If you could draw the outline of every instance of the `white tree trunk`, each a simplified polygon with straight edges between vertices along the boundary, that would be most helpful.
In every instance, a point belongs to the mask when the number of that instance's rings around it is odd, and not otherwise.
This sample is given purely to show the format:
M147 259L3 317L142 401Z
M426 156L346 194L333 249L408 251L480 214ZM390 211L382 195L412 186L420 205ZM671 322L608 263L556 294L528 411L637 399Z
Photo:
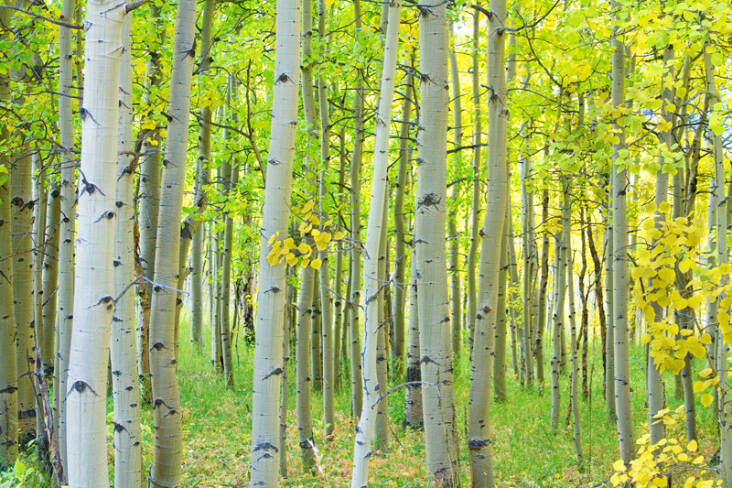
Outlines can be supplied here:
M177 369L175 343L177 286L179 281L180 233L188 138L190 99L195 43L194 36L196 8L196 0L179 0L177 9L168 112L167 144L164 156L154 264L154 284L152 288L149 339L150 372L152 379L152 404L154 416L155 440L152 466L149 477L151 486L157 488L175 487L179 485L183 446L180 396L177 381Z
M446 148L448 113L448 34L445 4L420 6L419 30L420 42L420 66L421 80L420 89L421 105L418 138L415 238L417 261L421 367L422 380L430 385L422 387L427 470L439 486L453 486L459 483L457 476L457 450L455 436L455 417L453 391L452 356L447 282L446 243Z
M271 266L267 259L270 248L269 237L283 238L287 235L292 178L292 168L297 120L300 55L300 2L296 0L277 0L276 13L276 49L274 71L275 77L267 173L260 245L259 290L257 301L256 334L253 391L251 470L251 487L276 487L279 481L279 404L281 388L282 358L283 312L286 299L286 265L282 263Z
M490 4L492 15L489 20L488 65L488 84L491 94L489 102L489 145L491 149L489 156L488 200L483 228L483 238L481 243L480 266L474 342L472 354L468 445L470 449L473 487L493 487L495 483L490 448L490 386L492 382L494 337L498 310L498 298L501 255L506 213L508 185L507 181L506 126L508 116L505 71L505 37L506 5L504 0L492 0Z
M122 53L122 27L126 5L97 0L88 0L86 13L84 92L82 106L81 176L78 197L75 283L73 329L71 339L67 388L67 445L69 486L73 488L101 488L109 485L106 446L106 393L110 330L115 306L113 273L115 222L118 210L115 205L120 60Z
M134 155L132 97L131 30L131 15L124 18L122 36L123 50L120 71L119 100L118 154L116 199L117 213L115 233L114 269L115 311L112 327L111 346L112 386L114 405L114 425L115 475L114 482L115 488L139 488L143 485L139 391L136 361L135 333L136 329L135 296L131 286L135 279L135 249L134 226L135 221L134 180L135 160Z
M401 4L399 0L392 0L389 4L380 89L379 102L376 119L373 171L367 232L364 259L363 279L364 285L364 315L362 361L363 374L362 383L364 403L356 431L351 488L360 488L368 485L368 458L374 436L376 415L379 395L386 389L386 385L379 385L377 377L377 352L379 325L378 295L381 287L379 279L379 252L382 239L383 226L387 200L387 180L389 145L389 138L398 44L399 23Z
M56 391L67 392L67 375L73 311L74 281L74 246L76 193L74 155L74 134L72 104L72 74L73 68L71 39L73 34L70 28L59 27L59 114L61 182L60 186L61 216L59 234L59 259L57 311L55 328L57 333L54 370L58 381ZM57 428L56 437L64 473L67 473L66 438L66 394L55 395ZM75 7L75 0L63 0L61 11L61 19L67 21L73 18Z

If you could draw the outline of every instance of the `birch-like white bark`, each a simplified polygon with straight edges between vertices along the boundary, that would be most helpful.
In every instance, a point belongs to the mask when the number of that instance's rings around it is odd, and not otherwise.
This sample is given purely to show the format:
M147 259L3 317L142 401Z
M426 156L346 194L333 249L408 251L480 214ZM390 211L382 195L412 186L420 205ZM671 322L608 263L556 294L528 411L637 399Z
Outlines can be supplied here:
M286 297L286 267L284 263L270 265L267 259L270 250L269 237L285 238L288 227L295 137L297 122L300 51L300 0L277 0L276 13L276 41L272 117L260 246L259 289L257 300L256 333L253 392L251 468L251 487L276 487L279 481L279 403L281 390L283 317Z
M390 125L394 90L401 2L397 0L391 0L388 6L388 12L378 109L375 120L375 132L373 175L369 207L369 216L364 254L363 280L364 286L364 321L362 341L363 347L361 354L363 364L362 389L364 402L356 432L351 483L351 488L360 488L368 485L368 457L371 451L371 444L374 438L376 414L379 396L385 389L387 385L379 385L377 377L377 352L379 325L378 294L382 285L379 279L379 253L383 229L387 198L387 180Z
M118 210L115 205L120 62L122 51L122 23L126 14L125 5L102 0L88 0L86 10L84 91L81 111L82 117L81 164L78 197L75 282L73 328L71 339L66 397L67 405L67 446L69 486L73 488L100 488L109 486L106 445L106 397L110 331L114 310L114 233Z

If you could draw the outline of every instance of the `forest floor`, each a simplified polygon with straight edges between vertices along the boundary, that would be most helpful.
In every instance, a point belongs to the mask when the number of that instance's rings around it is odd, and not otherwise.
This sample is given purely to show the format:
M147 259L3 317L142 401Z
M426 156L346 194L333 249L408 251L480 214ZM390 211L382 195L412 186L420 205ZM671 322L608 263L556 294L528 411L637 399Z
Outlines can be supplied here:
M549 425L551 400L549 383L542 390L522 388L512 371L509 355L507 375L507 402L492 404L491 413L494 430L493 456L498 487L531 488L603 486L612 473L612 465L618 455L614 422L609 422L602 393L602 365L599 344L593 344L588 359L591 396L580 400L582 447L585 461L583 471L578 469L572 442L572 426L568 421L568 374L562 376L562 405L561 426L554 434ZM183 487L247 487L251 421L251 384L253 349L240 344L234 358L236 389L227 390L221 378L212 373L209 357L194 352L187 340L181 340L179 375L183 408L184 442ZM295 416L294 361L291 361L287 443L288 477L282 486L299 487L346 487L350 482L354 426L350 418L350 396L346 387L337 390L335 436L330 442L323 442L322 406L320 392L313 393L313 417L320 475L303 474L297 446ZM374 487L427 487L422 432L403 428L403 389L399 389L388 399L392 432L391 451L371 456L370 478ZM466 357L462 355L456 368L455 387L458 423L461 435L460 463L463 486L470 486L469 463L465 440L470 368ZM632 403L637 437L647 431L643 376L643 349L636 345L631 348ZM153 431L151 409L143 409L143 447L145 466L152 462ZM710 409L697 406L700 439L712 439L713 422ZM682 402L674 396L674 383L666 378L669 407L673 409ZM701 442L700 449L707 457L717 449L710 443ZM46 484L29 473L27 487L40 487ZM111 446L112 422L110 401L109 426L110 466L113 466ZM34 473L32 454L26 454L25 461ZM186 324L182 324L181 336L187 335ZM548 362L546 375L549 382Z

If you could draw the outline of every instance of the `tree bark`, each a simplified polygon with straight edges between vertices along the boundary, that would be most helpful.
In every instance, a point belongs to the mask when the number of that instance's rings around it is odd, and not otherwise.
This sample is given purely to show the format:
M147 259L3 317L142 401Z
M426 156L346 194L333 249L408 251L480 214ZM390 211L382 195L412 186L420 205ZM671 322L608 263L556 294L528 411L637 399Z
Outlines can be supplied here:
M109 357L109 340L114 310L114 275L113 266L115 226L119 210L115 205L116 181L120 61L122 52L122 23L126 15L124 3L112 7L105 1L89 0L86 12L84 91L82 106L81 177L78 200L75 283L73 329L71 339L67 388L67 445L69 486L73 488L100 488L109 486L105 435L106 413L107 370Z
M270 265L267 258L270 247L269 239L273 236L283 238L287 233L290 210L289 206L292 183L292 168L297 120L300 55L300 2L296 0L277 0L276 13L276 47L274 71L275 77L267 173L260 245L259 284L257 307L253 393L251 468L251 487L276 487L279 481L279 398L281 390L283 317L286 295L286 267L284 263Z
M194 39L196 4L194 0L180 0L177 7L169 101L167 139L164 155L154 263L154 283L152 290L149 339L150 371L152 378L152 390L155 437L152 466L148 480L153 488L161 488L178 485L180 481L182 454L182 427L180 395L177 380L176 345L175 341L178 283L180 271L180 234L186 158L188 138L190 100L194 57Z

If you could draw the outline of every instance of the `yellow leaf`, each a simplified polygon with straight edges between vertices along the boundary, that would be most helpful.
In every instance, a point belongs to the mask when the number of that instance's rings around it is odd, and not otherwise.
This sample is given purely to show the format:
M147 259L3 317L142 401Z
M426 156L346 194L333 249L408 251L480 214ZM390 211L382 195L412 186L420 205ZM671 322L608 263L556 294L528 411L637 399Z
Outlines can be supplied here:
M302 207L301 212L304 213L309 212L314 206L314 201L312 200L310 200Z
M341 231L338 231L334 233L333 238L335 240L340 240L344 238L345 237L345 233Z
M714 398L711 394L703 394L701 397L701 401L702 405L706 407L710 406L713 402Z
M321 268L322 263L321 259L317 258L316 257L310 264L311 268L318 270Z
M697 451L698 447L698 445L696 440L693 440L688 443L687 448L688 451L693 452Z
M295 248L294 239L292 238L288 238L284 240L283 244L285 249L289 250Z
M302 254L308 254L312 251L311 250L310 246L303 242L301 243L300 243L297 249Z
M706 333L703 333L700 339L701 344L709 345L713 342L712 341L710 334ZM709 370L711 375L711 371L708 367L707 369L701 371L704 371Z
M625 464L622 459L618 459L613 465L613 469L617 472L622 472L626 470L626 468Z
M297 258L294 254L290 252L285 256L288 265L291 266L295 266L295 265L297 262Z

